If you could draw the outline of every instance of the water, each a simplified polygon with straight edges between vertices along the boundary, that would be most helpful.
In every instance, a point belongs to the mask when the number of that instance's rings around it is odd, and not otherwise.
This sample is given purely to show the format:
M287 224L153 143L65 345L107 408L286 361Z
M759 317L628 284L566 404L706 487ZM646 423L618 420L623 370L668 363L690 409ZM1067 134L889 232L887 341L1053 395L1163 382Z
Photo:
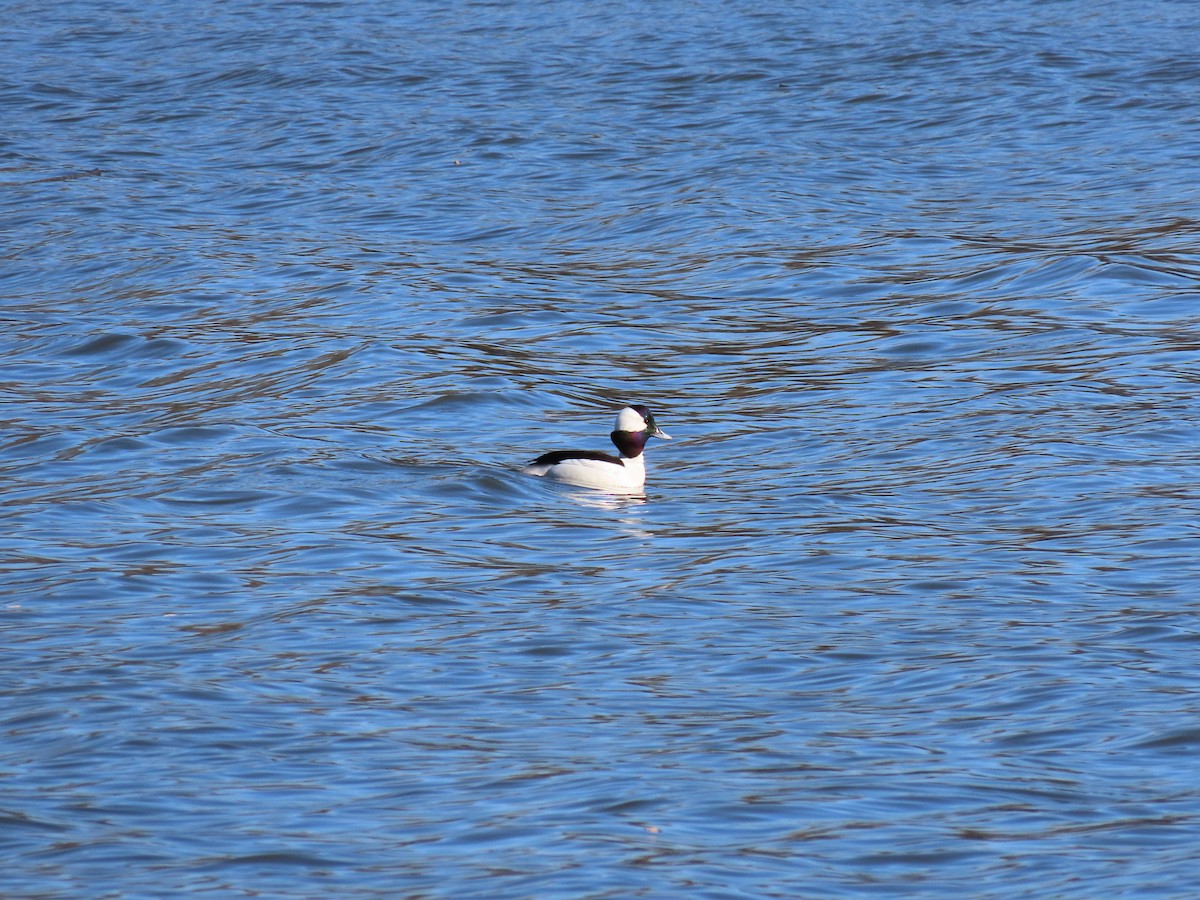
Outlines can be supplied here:
M2 524L0 528L0 892L6 896L829 897L1193 896L1200 891L1197 784L1200 375L1197 8L1187 2L988 4L494 4L8 4L0 45ZM675 441L651 445L646 496L621 499L526 479L518 466L548 448L603 445L617 407L645 401Z

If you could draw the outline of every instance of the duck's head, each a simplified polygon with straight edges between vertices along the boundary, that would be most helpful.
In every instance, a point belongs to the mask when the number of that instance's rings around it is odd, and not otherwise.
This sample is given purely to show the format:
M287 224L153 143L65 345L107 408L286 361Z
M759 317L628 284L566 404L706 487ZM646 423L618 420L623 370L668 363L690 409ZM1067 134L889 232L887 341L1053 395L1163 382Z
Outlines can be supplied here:
M670 439L669 435L664 432L658 427L650 410L645 405L630 405L621 410L617 417L615 428L610 437L622 456L632 459L640 455L650 437L657 437L663 439Z

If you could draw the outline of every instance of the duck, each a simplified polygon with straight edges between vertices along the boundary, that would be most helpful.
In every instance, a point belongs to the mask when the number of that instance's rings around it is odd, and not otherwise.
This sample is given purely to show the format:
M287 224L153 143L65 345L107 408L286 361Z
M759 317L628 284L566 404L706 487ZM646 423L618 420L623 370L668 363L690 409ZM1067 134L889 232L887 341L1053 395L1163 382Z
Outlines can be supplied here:
M645 483L644 449L651 436L666 440L672 439L657 426L653 414L645 405L633 404L620 409L610 437L620 455L596 451L578 450L553 451L543 454L523 467L523 473L573 485L611 491L640 491Z

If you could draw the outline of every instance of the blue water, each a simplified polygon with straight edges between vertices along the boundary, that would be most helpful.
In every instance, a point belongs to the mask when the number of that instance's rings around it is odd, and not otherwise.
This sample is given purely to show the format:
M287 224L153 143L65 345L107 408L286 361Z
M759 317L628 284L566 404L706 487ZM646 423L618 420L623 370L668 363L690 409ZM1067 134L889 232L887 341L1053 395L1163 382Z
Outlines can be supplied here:
M1200 105L1200 9L1190 2L625 4L364 2L83 4L6 3L0 54L0 888L4 897L201 895L291 897L1191 897L1200 893L1200 674ZM605 448L616 409L644 401L675 440L650 445L645 496L617 497L523 477L521 463L557 447Z

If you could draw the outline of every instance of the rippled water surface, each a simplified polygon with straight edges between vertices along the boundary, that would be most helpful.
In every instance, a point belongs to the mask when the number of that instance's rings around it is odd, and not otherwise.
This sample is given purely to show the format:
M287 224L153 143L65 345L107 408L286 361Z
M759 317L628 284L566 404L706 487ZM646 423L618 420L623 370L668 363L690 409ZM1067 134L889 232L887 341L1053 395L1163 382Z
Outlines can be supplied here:
M815 3L78 3L7 3L0 38L0 691L0 895L13 896L745 897L1185 897L1200 893L1200 675L1200 251L1200 11L1190 2ZM677 439L650 445L646 496L618 497L525 478L519 465L548 448L605 446L616 409L640 400Z

